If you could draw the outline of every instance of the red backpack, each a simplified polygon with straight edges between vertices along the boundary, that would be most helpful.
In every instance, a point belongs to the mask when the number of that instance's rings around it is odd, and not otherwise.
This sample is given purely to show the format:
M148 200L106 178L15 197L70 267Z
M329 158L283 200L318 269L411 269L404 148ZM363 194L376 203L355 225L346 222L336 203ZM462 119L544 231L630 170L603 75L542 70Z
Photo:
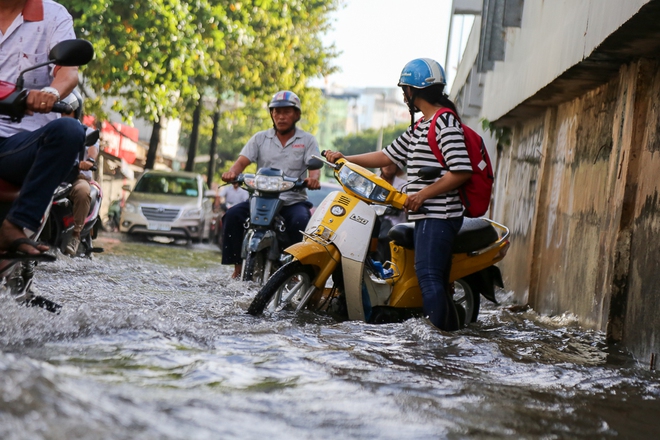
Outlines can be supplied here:
M465 209L464 216L474 218L483 216L489 209L494 178L490 159L482 137L466 125L462 124L466 146L472 168L472 174L470 179L458 188L459 196ZM431 122L428 133L428 142L432 151L442 166L446 169L446 163L438 145L435 132L437 118L444 113L450 113L458 118L454 112L447 108L442 108L436 112Z

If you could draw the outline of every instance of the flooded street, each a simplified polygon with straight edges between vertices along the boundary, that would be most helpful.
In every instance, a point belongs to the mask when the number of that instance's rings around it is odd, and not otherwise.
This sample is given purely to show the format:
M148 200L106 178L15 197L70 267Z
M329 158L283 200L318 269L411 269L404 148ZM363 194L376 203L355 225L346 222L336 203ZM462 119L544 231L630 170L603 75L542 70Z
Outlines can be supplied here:
M505 292L500 293L501 306L484 305L478 324L452 334L434 330L417 318L401 324L378 325L338 321L312 314L254 318L244 313L257 289L229 279L230 269L219 264L219 251L212 245L181 246L152 243L121 243L114 234L96 242L107 249L91 261L61 257L56 263L39 265L36 284L40 294L65 306L59 316L2 299L0 310L0 439L223 439L227 438L326 439L349 438L403 439L460 438L655 438L660 427L660 381L657 374L616 349L606 346L603 333L581 330L571 317L542 318L531 311L513 312Z

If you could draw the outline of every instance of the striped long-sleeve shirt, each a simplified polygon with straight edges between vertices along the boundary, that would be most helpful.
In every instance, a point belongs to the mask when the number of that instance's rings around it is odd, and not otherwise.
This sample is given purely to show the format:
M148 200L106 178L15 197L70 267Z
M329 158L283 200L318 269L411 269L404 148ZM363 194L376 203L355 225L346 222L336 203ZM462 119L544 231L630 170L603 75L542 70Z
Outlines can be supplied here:
M418 178L420 168L428 166L441 167L428 142L428 132L432 119L421 121L415 128L411 127L382 151L400 167L407 166L408 183ZM437 140L446 164L450 171L473 171L465 145L463 129L459 121L450 113L443 113L437 118L435 131ZM428 213L409 215L409 220L417 220L427 218L449 218L462 216L463 208L457 191L453 190L426 200L423 206L428 209ZM421 180L408 184L407 191L409 195L413 194L434 183L436 180ZM448 171L444 170L438 180Z

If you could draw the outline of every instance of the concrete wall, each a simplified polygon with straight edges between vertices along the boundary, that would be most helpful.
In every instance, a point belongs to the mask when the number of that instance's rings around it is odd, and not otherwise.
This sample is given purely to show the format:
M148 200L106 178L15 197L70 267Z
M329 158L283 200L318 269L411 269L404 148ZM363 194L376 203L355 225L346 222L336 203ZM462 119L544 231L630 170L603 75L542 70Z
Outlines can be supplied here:
M494 217L505 222L512 230L512 246L506 259L500 264L507 288L513 290L518 301L529 304L541 314L574 313L584 326L606 331L611 341L621 340L641 360L648 360L651 353L660 351L660 258L657 245L660 229L660 202L658 194L660 181L660 110L660 64L658 60L639 59L621 67L619 74L609 82L559 106L547 108L542 116L522 122L513 127L512 145L505 149L499 160Z
M482 115L490 121L497 120L553 81L563 73L589 56L598 45L637 12L648 0L525 0L521 28L511 27L506 29L505 61L496 63L493 71L487 77Z

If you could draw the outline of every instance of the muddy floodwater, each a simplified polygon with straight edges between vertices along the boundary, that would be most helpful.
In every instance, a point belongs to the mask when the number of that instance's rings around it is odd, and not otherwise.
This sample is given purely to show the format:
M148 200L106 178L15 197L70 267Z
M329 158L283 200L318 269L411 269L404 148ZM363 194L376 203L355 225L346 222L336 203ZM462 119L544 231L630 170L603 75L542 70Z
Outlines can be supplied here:
M456 333L440 333L417 318L400 324L382 325L342 322L309 313L253 317L245 312L257 288L230 279L230 269L221 266L218 249L208 244L191 246L119 242L119 235L109 235L96 242L107 250L90 260L61 258L55 263L39 265L36 284L40 294L65 306L58 316L36 308L26 308L2 297L0 304L0 439L459 439L463 438L634 439L658 438L660 430L660 382L658 374L615 347L607 346L602 333L581 329L571 316L546 317L513 308L509 292L499 292L500 306L485 303L478 323Z

